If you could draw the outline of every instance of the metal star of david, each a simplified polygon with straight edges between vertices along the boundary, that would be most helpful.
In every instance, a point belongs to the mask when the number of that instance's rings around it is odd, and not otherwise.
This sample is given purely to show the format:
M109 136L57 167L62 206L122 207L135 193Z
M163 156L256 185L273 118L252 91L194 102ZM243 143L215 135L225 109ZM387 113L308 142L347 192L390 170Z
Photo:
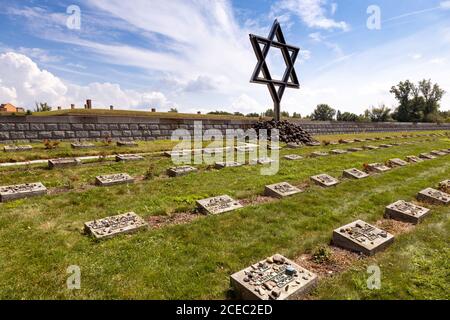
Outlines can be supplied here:
M251 34L250 35L250 40L257 58L258 62L254 71L250 83L266 84L274 102L274 112L276 121L280 121L280 104L286 87L291 88L299 89L300 87L294 66L300 50L300 48L289 45L286 42L279 23L276 19L270 31L269 37L265 38ZM271 47L279 48L282 52L283 58L286 64L286 69L281 80L273 79L265 60Z

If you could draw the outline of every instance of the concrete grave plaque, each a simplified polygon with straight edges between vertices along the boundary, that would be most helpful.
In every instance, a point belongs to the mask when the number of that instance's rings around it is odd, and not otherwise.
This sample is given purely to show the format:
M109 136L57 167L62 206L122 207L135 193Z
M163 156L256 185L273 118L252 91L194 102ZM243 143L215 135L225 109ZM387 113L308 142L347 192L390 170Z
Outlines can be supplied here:
M329 145L339 145L339 142L335 141L331 141L330 140Z
M381 148L389 148L394 146L390 144L389 144L382 144L378 146Z
M203 151L204 153L209 155L220 154L221 154L232 151L231 150L231 147L227 147L223 148L205 148Z
M348 151L340 149L333 149L335 150L331 150L332 155L333 154L336 154L341 155L339 154L344 154L348 153Z
M248 145L244 145L242 146L236 146L235 149L237 152L245 153L243 152L252 152L256 150L257 149L253 146Z
M236 201L227 195L219 196L201 200L198 200L197 203L200 211L205 214L219 214L235 210L244 207L237 201Z
M406 158L408 162L413 163L417 163L422 162L425 160L418 158L420 157L412 156L407 156Z
M366 140L364 139L357 138L353 140L356 142L363 142Z
M450 180L445 180L439 183L439 190L443 192L448 193L450 194Z
M382 173L391 170L391 168L381 163L372 163L367 165L367 170L371 172Z
M321 175L312 176L311 179L314 182L319 185L323 187L330 187L338 184L339 182L340 181L330 175L324 174L319 174Z
M303 157L299 155L291 154L293 155L288 155L284 156L285 159L293 161L303 159Z
M243 165L243 164L238 162L232 161L229 161L225 162L216 162L215 164L215 168L218 169L222 169L228 167L239 167Z
M399 167L408 165L408 162L405 161L398 158L393 158L395 159L390 159L388 162L391 167Z
M438 150L441 152L446 154L450 154L450 150L446 149L441 149L443 150Z
M377 252L384 250L388 246L394 242L394 236L384 231L361 220L356 221L342 227L338 228L333 231L333 244L351 251L361 252L362 253L369 256L373 255Z
M435 158L437 157L430 154L426 153L422 153L418 156L422 159L428 160L437 159Z
M197 170L197 169L191 166L180 166L178 167L173 167L168 169L167 172L168 176L173 177L181 176L186 175L192 172L196 172Z
M169 157L173 157L171 156L177 157L188 156L190 153L190 151L186 150L177 150L173 151L168 151L164 152L164 156Z
M133 154L118 154L120 155L116 155L116 160L117 162L124 161L135 161L144 160L144 157L139 155Z
M121 173L117 174L105 175L97 176L96 179L96 185L103 186L108 186L120 184L134 183L134 179L129 175L125 173Z
M71 143L71 147L74 149L84 149L95 148L95 145L91 143Z
M364 140L369 141L374 141L377 139L373 138L367 138Z
M21 145L17 146L13 145L7 145L9 146L4 146L4 148L3 148L5 152L14 152L29 151L33 149L34 148L30 145Z
M81 163L79 159L75 158L61 158L59 159L54 159L48 160L48 166L50 169L59 168L63 168L67 167L76 166L80 164Z
M446 153L436 150L434 150L429 153L435 156L444 156L448 153Z
M321 146L321 143L317 141L313 141L315 142L309 142L305 144L308 146Z
M347 151L352 152L356 152L363 151L363 149L361 148L356 147L354 148L348 148Z
M288 148L295 149L300 148L304 145L301 143L288 143L287 146Z
M371 145L367 145L369 146L363 146L362 148L365 150L374 150L379 149L378 147Z
M47 193L47 189L42 183L38 182L38 183L21 184L17 185L5 186L0 187L0 202L4 202L19 199L31 197L36 196L43 195Z
M120 234L124 234L138 231L139 230L146 229L148 225L141 217L137 215L133 212L122 214L88 222L85 223L84 226L85 233L93 236L97 239L105 239L113 237Z
M418 193L417 198L420 201L427 202L433 204L439 205L443 204L446 205L450 203L450 194L431 188L427 188Z
M133 141L118 141L116 142L117 146L123 146L134 147L138 146L137 142Z
M351 168L353 169L344 170L343 172L343 176L347 178L356 179L362 179L370 176L366 173L355 168Z
M430 210L426 208L422 207L406 201L401 200L389 205L385 209L385 218L389 218L391 219L403 221L411 223L416 224L420 223L430 212Z
M320 151L315 152L311 153L311 157L324 157L330 155L326 152Z
M282 148L283 147L277 146L273 146L270 144L269 143L267 147L269 151L270 150L281 150Z
M340 140L340 143L344 144L348 144L356 142L353 140L346 139L344 140Z
M318 276L279 254L270 257L234 274L230 278L230 283L232 288L234 288L237 298L243 300L291 300L298 299L309 292L318 283Z
M256 164L254 163L261 164L270 164L276 161L272 159L267 157L262 157L260 158L251 160L250 163Z
M265 186L265 195L277 198L281 198L293 195L302 192L300 189L286 182L281 182L283 183L279 183L271 185Z

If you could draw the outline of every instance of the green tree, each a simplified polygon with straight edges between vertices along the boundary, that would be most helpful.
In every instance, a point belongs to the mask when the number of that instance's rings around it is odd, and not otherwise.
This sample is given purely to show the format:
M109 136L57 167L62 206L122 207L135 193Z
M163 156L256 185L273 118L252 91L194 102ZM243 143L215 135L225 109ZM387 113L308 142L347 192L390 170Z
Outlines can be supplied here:
M336 119L339 121L352 122L358 121L358 115L349 112L345 112L339 115L341 116L340 117Z
M311 116L312 121L313 120L324 121L332 121L336 113L336 110L330 107L329 105L325 104L319 104L314 111Z
M169 108L171 109L167 112L175 113L179 113L178 112L177 108Z
M284 117L289 118L290 116L289 112L285 111L282 111L281 113L281 117Z
M365 114L367 118L368 118L373 122L386 122L390 120L391 120L391 109L387 108L385 105L381 105L378 107L373 107L369 110L366 110Z
M35 103L36 107L35 112L42 112L51 111L52 108L46 103L44 103L40 102L40 103L37 102Z
M211 111L213 112L208 112L208 114L215 115L231 115L231 113L230 112L222 111Z
M256 113L250 113L245 116L247 117L260 117L260 114Z
M302 117L300 113L298 113L294 112L292 116L294 118L301 119Z
M264 116L269 117L274 117L274 110L272 109L268 109L264 112Z

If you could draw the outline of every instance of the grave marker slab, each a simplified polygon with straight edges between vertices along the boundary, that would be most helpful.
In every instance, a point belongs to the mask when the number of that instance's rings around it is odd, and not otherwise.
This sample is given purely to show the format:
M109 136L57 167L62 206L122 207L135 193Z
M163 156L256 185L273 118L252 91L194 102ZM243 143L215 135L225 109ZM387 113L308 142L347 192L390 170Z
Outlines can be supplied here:
M186 175L192 172L196 172L197 170L197 169L191 166L180 166L178 167L173 167L168 169L167 172L168 176L172 177L176 177Z
M101 186L108 186L122 184L134 183L134 178L133 178L129 175L125 173L120 173L118 174L105 175L97 176L96 179L96 185Z
M338 145L340 144L336 141L330 141L329 144L332 145Z
M133 141L118 141L116 142L117 146L121 146L134 147L138 146L137 142Z
M348 151L340 149L333 149L335 150L331 150L331 153L341 155L339 154L344 154L348 153Z
M347 151L352 152L356 152L363 151L363 149L361 148L356 147L354 148L348 148Z
M214 197L196 201L200 211L205 214L219 214L235 210L244 207L237 201L236 201L227 195L225 195Z
M439 190L446 193L450 193L450 180L445 180L439 183Z
M234 288L237 298L243 300L292 300L297 299L308 293L318 283L318 276L279 254L276 254L249 267L231 275L230 280L231 287Z
M204 153L210 155L217 154L221 154L232 151L231 150L231 147L227 147L223 148L205 148L203 151Z
M338 184L340 182L337 179L327 174L319 174L321 175L312 176L311 179L314 182L319 185L323 187L330 187Z
M236 146L235 149L237 152L241 152L243 153L248 152L252 152L256 150L257 149L253 146L246 145L244 146Z
M270 144L267 146L268 150L281 150L282 148L283 147L277 146L273 146Z
M267 157L262 157L260 158L251 160L250 163L256 164L254 163L261 164L270 164L276 161L272 159Z
M95 145L91 143L71 143L71 147L74 149L84 149L95 148Z
M391 168L381 163L372 163L367 165L367 170L371 172L382 173L391 170Z
M321 143L317 141L313 141L315 142L309 142L305 144L308 146L321 146Z
M265 195L272 197L279 198L281 198L293 195L302 192L300 189L286 182L283 182L279 183L266 186L265 187Z
M412 156L407 156L406 158L408 162L413 163L417 163L422 162L425 160L418 158L420 157Z
M389 144L382 144L378 146L381 148L389 148L394 146L390 144Z
M348 169L343 171L343 176L347 178L356 179L362 179L370 176L366 173L355 168L351 168L353 169Z
M333 244L351 251L361 252L362 253L369 256L373 255L377 252L384 250L388 246L394 242L394 236L383 230L369 224L361 220L356 221L336 229L333 232Z
M304 145L301 143L288 143L287 146L288 148L295 149L301 148Z
M428 160L437 159L435 158L437 157L430 154L426 153L422 153L418 156L422 159Z
M352 140L345 139L343 140L338 141L343 144L348 144L353 143L356 141Z
M225 162L216 162L215 164L215 168L218 169L222 169L228 167L238 167L243 166L243 164L238 162L232 161L229 161Z
M372 145L367 145L369 146L363 146L362 148L366 150L375 150L380 148Z
M84 226L85 233L91 235L97 239L104 239L111 238L120 234L125 234L135 232L139 230L145 229L149 226L142 218L133 212L122 214L88 222L85 223Z
M81 162L79 159L75 158L61 158L59 159L52 159L48 160L48 166L50 169L59 168L64 168L68 167L75 166L79 165Z
M34 148L30 145L21 145L17 146L13 145L7 145L9 146L4 146L4 152L16 152L29 151L33 149Z
M43 195L47 194L47 189L42 183L38 182L39 183L32 183L15 185L5 186L0 187L0 202L12 201L13 200L31 197Z
M441 205L443 204L446 205L450 203L450 194L431 188L428 188L423 190L418 193L417 198L420 201L427 202L432 204Z
M324 157L330 155L326 152L320 151L315 152L311 153L311 156L314 157Z
M450 150L448 149L441 149L443 150L438 150L441 152L446 154L450 154Z
M285 159L293 161L303 159L303 157L299 155L291 154L293 155L288 155L284 156Z
M133 154L118 154L120 155L116 155L116 160L117 162L126 161L135 161L144 160L144 157L139 155Z
M393 158L395 159L390 159L388 162L391 167L396 167L407 166L408 164L407 162L398 158Z
M435 156L444 156L448 154L437 150L434 150L429 153Z
M355 138L354 141L357 142L364 142L365 140L366 139Z
M392 204L391 204L385 208L385 218L389 218L392 219L411 223L416 224L420 223L430 212L430 210L426 208L416 205L412 203L400 200Z
M164 152L164 156L169 157L173 157L171 156L178 157L186 156L190 155L190 151L184 150L176 150L172 151L168 151Z

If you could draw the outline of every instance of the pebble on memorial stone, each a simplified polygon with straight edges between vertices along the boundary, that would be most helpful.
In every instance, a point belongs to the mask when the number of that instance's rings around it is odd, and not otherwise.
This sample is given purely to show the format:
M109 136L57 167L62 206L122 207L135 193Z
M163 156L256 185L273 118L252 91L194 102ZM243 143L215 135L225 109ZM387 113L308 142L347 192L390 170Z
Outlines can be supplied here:
M290 155L285 155L284 157L285 159L293 161L303 159L303 157L299 155L292 154Z
M321 175L312 176L311 179L313 182L323 187L329 187L337 185L339 182L339 180L327 174L319 174Z
M116 155L116 160L117 162L126 161L135 161L144 160L144 157L139 155L133 154L118 154L120 155Z
M238 167L243 166L243 164L235 161L228 161L226 162L216 162L215 164L215 168L218 169L222 169L228 167Z
M58 159L52 159L48 160L48 167L51 169L58 168L62 168L74 166L81 164L81 161L79 159L75 158L62 158Z
M196 172L197 170L197 169L191 166L180 166L178 167L174 167L167 169L167 172L168 176L172 177L176 177L186 175L192 172Z
M134 141L118 141L116 142L117 146L123 146L134 147L138 146L138 143Z
M348 169L343 171L343 176L347 178L356 179L362 179L370 176L367 173L362 171L355 168L351 168L353 169Z
M352 152L356 152L363 151L363 149L361 148L354 147L356 148L348 148L347 151Z
M417 163L422 162L425 160L418 158L420 157L414 156L407 156L406 158L408 162L413 163Z
M387 232L369 224L361 220L358 220L349 224L336 229L333 232L332 243L337 246L352 251L362 253L369 256L373 255L378 252L383 250L394 242L394 236Z
M266 186L265 187L265 195L272 197L279 198L281 198L293 195L302 192L300 189L286 182L283 182L279 183Z
M434 150L429 153L435 156L444 156L448 154L437 150Z
M114 174L97 176L96 179L96 185L101 186L108 186L120 184L125 184L134 183L134 178L133 178L129 175L125 173L121 173L117 174Z
M331 153L341 155L339 154L344 154L348 153L348 151L340 149L333 149L335 150L331 150Z
M406 222L416 224L420 223L430 212L430 210L426 208L416 205L412 203L400 200L392 204L391 204L385 208L385 218L397 220Z
M311 157L324 157L330 155L326 152L320 151L315 151L317 152L312 152L311 155Z
M30 145L21 145L17 146L13 145L7 145L9 146L4 146L4 152L16 152L29 151L33 149L34 148Z
M450 194L450 180L445 180L439 183L439 190L443 192L448 193Z
M2 186L0 188L0 202L12 201L13 200L43 195L47 194L47 189L42 183L38 182L39 183L18 184L20 185Z
M422 153L418 156L422 159L429 160L436 159L436 156L426 153Z
M84 226L85 233L91 235L97 240L110 238L116 236L120 234L125 234L135 232L143 229L147 229L148 225L142 218L133 212L122 214L88 222L85 223Z
M450 194L431 188L427 188L419 192L417 196L417 200L429 203L438 205L442 205L442 204L446 205L450 203Z
M74 149L84 149L95 148L95 145L91 143L71 143L71 147Z
M391 170L391 168L381 163L371 163L373 164L368 164L366 167L367 171L381 173Z
M237 201L226 195L219 196L196 201L198 206L199 211L205 214L219 214L235 210L244 207Z
M363 146L362 148L366 150L375 150L380 148L372 145L367 145L369 146Z
M408 165L408 162L405 161L398 158L396 158L388 160L388 162L389 166L393 167L397 167L406 166Z
M292 300L301 298L312 290L316 285L318 281L317 275L279 254L276 254L249 267L233 274L230 278L230 283L235 292L238 299L245 300Z

